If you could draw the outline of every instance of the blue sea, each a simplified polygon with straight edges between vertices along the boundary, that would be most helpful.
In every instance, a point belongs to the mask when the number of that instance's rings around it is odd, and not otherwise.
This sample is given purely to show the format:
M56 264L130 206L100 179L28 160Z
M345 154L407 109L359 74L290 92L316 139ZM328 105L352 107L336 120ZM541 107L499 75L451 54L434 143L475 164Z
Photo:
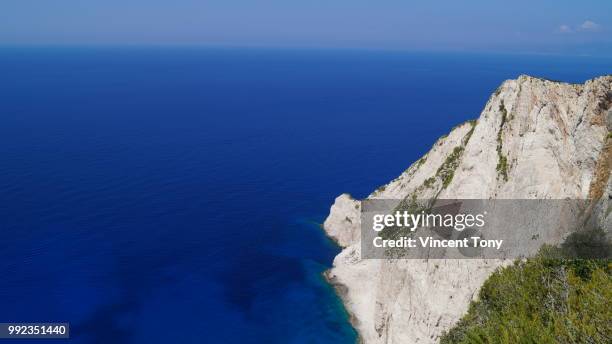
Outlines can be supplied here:
M490 95L503 80L525 73L576 83L612 71L612 60L583 57L334 50L293 50L175 47L1 47L0 56L0 322L70 322L72 343L353 343L357 337L337 296L321 276L339 250L319 229L336 195L346 191L360 198L401 173L454 125L476 117Z

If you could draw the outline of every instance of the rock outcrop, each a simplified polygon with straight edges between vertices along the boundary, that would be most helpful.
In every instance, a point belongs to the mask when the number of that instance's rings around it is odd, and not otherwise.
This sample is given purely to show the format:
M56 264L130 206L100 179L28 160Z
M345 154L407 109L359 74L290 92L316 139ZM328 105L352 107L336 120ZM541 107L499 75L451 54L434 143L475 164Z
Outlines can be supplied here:
M606 230L610 229L612 218L610 214L612 151L612 76L599 77L582 84L561 83L522 75L518 79L505 81L490 98L478 119L459 125L433 145L430 151L397 178L371 194L369 198L402 199L408 197L450 199L593 199L593 219ZM344 194L337 198L324 225L325 230L343 249L326 275L329 281L337 287L362 342L369 344L380 343L436 343L441 333L455 324L465 312L484 281L497 267L510 262L499 260L369 260L360 258L360 202Z

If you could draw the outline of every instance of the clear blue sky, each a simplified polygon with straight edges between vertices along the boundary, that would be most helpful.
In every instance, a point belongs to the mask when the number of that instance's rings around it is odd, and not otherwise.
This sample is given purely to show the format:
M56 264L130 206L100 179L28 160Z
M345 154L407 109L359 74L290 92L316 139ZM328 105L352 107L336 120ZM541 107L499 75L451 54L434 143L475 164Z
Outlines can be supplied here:
M544 53L586 54L612 56L612 0L418 0L118 0L0 0L0 44L200 44L246 46L369 48L427 50L500 51Z

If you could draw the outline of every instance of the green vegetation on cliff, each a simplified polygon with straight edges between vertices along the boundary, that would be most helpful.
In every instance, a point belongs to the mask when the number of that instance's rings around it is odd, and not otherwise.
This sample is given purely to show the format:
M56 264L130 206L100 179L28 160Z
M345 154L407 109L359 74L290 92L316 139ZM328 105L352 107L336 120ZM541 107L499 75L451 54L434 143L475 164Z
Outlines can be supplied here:
M502 132L506 123L508 119L508 114L503 101L501 101L499 109L502 114L501 124L498 132L497 141L498 165L497 163L496 169L500 176L503 177L504 181L508 181L508 168L507 157L503 153L502 149L503 145L502 138Z
M470 305L468 313L448 332L441 338L441 344L460 343L464 344L489 343L609 343L612 336L612 261L608 259L588 259L558 258L560 250L552 248L544 248L537 257L517 261L511 266L499 269L485 282L479 294L479 299ZM575 253L575 247L570 247L571 253ZM609 245L599 249L609 250Z

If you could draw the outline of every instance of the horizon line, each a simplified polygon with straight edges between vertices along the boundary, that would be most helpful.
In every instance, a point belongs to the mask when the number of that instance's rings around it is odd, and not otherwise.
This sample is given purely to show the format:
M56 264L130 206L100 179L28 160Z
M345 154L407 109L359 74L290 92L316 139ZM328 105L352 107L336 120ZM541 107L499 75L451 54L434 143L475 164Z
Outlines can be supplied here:
M156 43L144 42L120 43L116 42L112 43L95 43L73 42L69 43L51 42L47 43L39 42L24 42L18 43L0 42L0 48L194 48L217 49L273 50L288 51L341 51L368 52L411 53L447 53L470 54L501 55L524 56L544 56L567 57L602 58L611 58L612 54L600 54L602 55L571 53L530 51L473 49L447 48L401 48L379 47L363 47L325 46L294 45L296 46L284 45L255 45L233 44L195 43Z

